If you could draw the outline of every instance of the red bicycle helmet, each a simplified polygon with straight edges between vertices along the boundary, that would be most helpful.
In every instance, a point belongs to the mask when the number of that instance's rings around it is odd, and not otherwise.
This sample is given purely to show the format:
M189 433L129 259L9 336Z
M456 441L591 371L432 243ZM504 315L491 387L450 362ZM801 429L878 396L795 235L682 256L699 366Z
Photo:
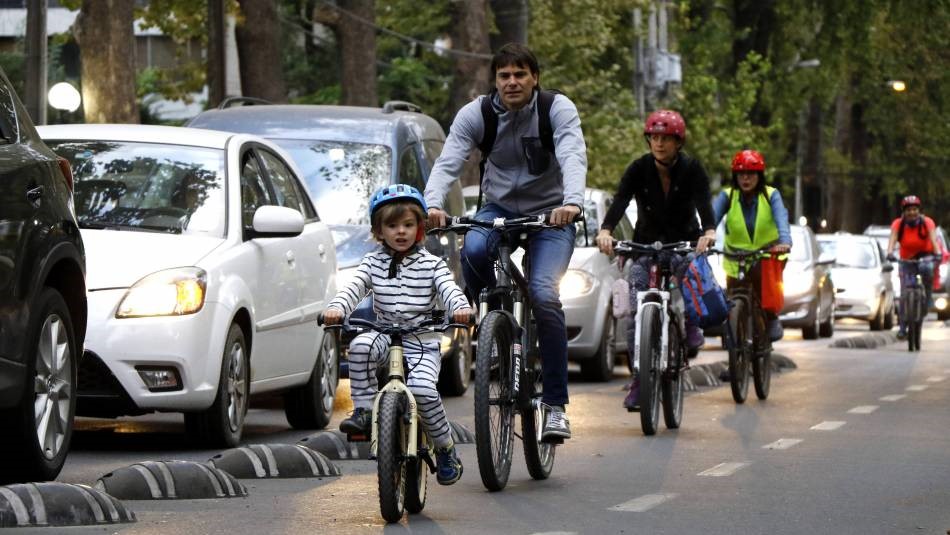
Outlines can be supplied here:
M920 198L915 195L908 195L903 198L901 202L901 211L911 206L915 206L919 207L921 206L921 202Z
M686 138L686 125L680 114L675 111L669 110L658 110L651 113L646 120L644 128L644 135L648 136L652 134L665 134L675 136L684 142Z
M765 163L764 158L758 151L746 149L739 152L734 156L732 163L732 172L765 172Z

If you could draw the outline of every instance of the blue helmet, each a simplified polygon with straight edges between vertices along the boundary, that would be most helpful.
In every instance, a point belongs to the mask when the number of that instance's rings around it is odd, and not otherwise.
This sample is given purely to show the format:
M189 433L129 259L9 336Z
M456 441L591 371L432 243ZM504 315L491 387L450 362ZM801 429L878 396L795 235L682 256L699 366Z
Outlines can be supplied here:
M427 212L427 206L423 196L415 187L404 184L392 184L378 190L371 198L369 206L369 213L371 221L373 215L378 208L390 202L401 200L408 200L417 203L422 208L423 212Z

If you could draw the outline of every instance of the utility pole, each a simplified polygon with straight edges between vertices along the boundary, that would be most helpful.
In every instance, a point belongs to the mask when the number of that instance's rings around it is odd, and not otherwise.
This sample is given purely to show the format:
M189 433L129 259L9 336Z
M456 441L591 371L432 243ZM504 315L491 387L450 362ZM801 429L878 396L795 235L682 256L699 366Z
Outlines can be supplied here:
M225 6L225 0L208 0L208 38L207 61L208 108L217 107L226 96L226 42L225 31L226 27L225 18L226 11Z
M47 82L47 0L27 0L27 21L25 51L25 103L28 113L35 124L40 125L47 124L47 108L46 104Z

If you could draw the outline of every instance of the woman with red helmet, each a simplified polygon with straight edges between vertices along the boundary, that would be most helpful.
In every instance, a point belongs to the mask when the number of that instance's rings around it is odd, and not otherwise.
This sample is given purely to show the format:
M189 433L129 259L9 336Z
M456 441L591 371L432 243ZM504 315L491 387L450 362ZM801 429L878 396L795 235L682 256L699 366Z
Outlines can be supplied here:
M891 225L891 233L886 255L891 259L896 245L899 244L900 258L905 260L931 256L941 251L935 230L936 226L934 221L921 213L921 199L915 195L907 195L901 201L902 216L894 220ZM906 286L915 283L916 276L919 272L923 280L928 306L932 298L933 276L935 267L933 262L923 261L918 264L900 264L899 271L902 291ZM906 325L899 313L899 328L898 337L903 338L906 334Z
M788 253L792 244L787 211L779 191L765 183L765 159L758 151L746 149L739 152L733 157L731 186L724 188L713 201L714 218L717 223L726 217L724 242L726 250L758 250L771 246L770 250L775 253ZM776 313L767 311L769 337L775 342L783 337L783 329ZM723 264L727 277L727 286L731 288L739 282L735 279L738 267L735 261L725 258ZM761 285L755 282L761 274L756 270L753 274L753 288L761 293Z
M631 163L622 177L612 204L605 216L596 239L599 249L607 255L613 252L613 231L631 201L636 200L638 213L633 240L640 243L688 241L697 241L696 252L702 252L715 242L715 224L712 211L708 176L699 161L681 152L686 140L686 125L679 113L671 110L658 110L649 115L644 126L644 135L650 151ZM636 302L636 292L648 289L649 257L641 257L633 262L628 277L630 287L631 303ZM699 326L686 324L687 342L692 354L706 341ZM639 410L636 404L639 387L638 372L634 368L634 379L623 405L629 410ZM689 261L673 253L660 260L669 263L673 273L679 277ZM629 347L634 347L635 323L631 317L627 334Z

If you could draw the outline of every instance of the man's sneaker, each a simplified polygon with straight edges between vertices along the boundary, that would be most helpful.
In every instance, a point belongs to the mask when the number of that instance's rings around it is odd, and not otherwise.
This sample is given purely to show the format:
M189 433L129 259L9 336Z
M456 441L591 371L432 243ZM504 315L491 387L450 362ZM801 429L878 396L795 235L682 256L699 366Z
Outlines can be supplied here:
M704 333L700 327L691 325L686 325L686 340L688 348L692 350L697 350L703 347L705 340Z
M436 448L437 478L438 483L442 485L452 485L460 479L463 471L463 467L454 446L446 448Z
M371 432L372 416L372 410L363 408L356 408L349 417L340 422L339 427L340 431L348 435L362 435L369 436Z
M640 408L638 399L639 393L639 380L636 376L631 383L627 394L623 401L623 407L629 412L639 412Z
M769 321L767 329L771 341L774 342L781 340L783 338L784 330L780 320L778 318L774 318Z
M565 413L563 406L550 406L544 424L541 435L541 442L552 442L556 443L566 439L570 439L571 435L569 419Z

